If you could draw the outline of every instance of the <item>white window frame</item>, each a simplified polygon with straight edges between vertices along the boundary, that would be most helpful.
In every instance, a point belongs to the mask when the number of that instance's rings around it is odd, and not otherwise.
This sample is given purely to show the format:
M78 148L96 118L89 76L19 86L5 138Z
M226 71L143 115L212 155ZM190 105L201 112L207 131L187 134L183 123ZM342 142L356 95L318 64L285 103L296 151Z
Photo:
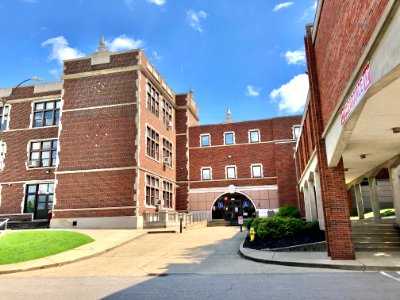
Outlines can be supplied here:
M300 137L301 133L301 124L296 124L298 125L293 125L292 127L292 131L293 139L298 139ZM298 134L297 138L296 135L297 134L295 134L297 127L299 131Z
M248 139L249 143L253 143L252 144L261 142L261 138L260 131L259 129L250 129L248 132ZM258 141L251 141L251 132L255 132L256 130L258 133Z
M212 180L212 168L210 167L201 167L200 177L202 181L207 181ZM208 179L204 179L203 176L203 170L207 170L208 169L210 173L210 178Z
M11 112L11 107L13 107L9 104L7 104L3 107L5 108L8 107L7 120L6 128L2 131L5 132L3 131L8 131L9 129L10 118ZM4 114L4 110L3 108L2 114L2 118L1 118L2 120L0 121L3 121Z
M252 179L253 178L263 178L263 165L261 163L257 163L255 164L251 164L250 169ZM254 176L253 167L260 167L261 171L260 169L260 176Z
M60 145L59 142L59 138L57 137L58 138L41 139L37 139L29 140L27 146L27 159L25 163L26 169L27 170L49 169L54 169L58 166L59 160L59 149ZM30 160L31 148L31 144L33 143L46 141L50 141L52 142L56 140L57 142L56 161L56 165L54 166L46 166L30 167L29 168L28 163Z
M207 133L203 134L200 134L200 138L199 136L200 140L200 147L207 147L211 146L211 134ZM202 144L202 137L204 136L208 136L209 143L210 144L206 146Z
M159 131L158 131L152 126L148 123L145 123L145 127L144 125L145 131L145 135L144 133L145 139L145 145L144 149L146 157L150 159L159 163L161 162L162 164L162 159L160 162L160 157L162 157L162 142L160 143L160 139L162 141L162 140L163 136L161 135ZM152 157L147 154L147 127L148 127L152 130L154 130L159 136L158 146L159 145L158 159ZM160 149L160 144L161 144L161 148ZM160 151L161 149L161 153Z
M233 131L227 131L229 132L225 132L223 133L224 145L235 145L236 141L235 143L235 132ZM233 143L231 144L226 144L226 135L228 134L232 134L233 138Z
M227 165L229 166L225 166L225 178L228 179L237 179L237 169L236 165ZM228 168L234 168L234 176L236 177L232 178L229 178L228 175Z

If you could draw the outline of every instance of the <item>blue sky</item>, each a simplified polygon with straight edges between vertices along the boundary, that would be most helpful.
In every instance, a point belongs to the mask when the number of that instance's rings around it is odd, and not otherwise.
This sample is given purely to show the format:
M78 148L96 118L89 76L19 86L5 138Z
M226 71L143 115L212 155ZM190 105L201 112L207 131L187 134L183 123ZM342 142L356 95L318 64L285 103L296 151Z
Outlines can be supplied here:
M200 112L201 124L224 122L227 105L231 108L233 120L239 121L302 113L308 87L304 54L303 38L306 24L314 21L316 0L279 1L269 0L0 0L0 87L10 87L29 77L38 76L50 82L57 80L62 71L61 63L63 59L89 55L96 51L100 37L104 35L108 48L117 51L142 47L151 61L176 93L187 92L192 85Z

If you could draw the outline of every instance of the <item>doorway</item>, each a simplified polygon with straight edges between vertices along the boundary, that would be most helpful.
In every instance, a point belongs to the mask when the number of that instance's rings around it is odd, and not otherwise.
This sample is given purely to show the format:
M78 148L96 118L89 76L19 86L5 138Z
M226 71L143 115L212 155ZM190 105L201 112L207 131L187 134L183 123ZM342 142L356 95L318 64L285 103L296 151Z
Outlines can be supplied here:
M25 202L24 213L32 213L34 219L38 220L43 219L47 219L49 209L52 210L53 206L54 187L54 183L41 183L39 184L31 184L27 185L26 190L26 195Z
M252 202L248 197L244 195L239 193L235 193L231 194L227 193L228 194L221 195L215 202L212 208L212 219L222 219L226 221L237 222L239 216L246 218L256 217L256 211L254 206Z

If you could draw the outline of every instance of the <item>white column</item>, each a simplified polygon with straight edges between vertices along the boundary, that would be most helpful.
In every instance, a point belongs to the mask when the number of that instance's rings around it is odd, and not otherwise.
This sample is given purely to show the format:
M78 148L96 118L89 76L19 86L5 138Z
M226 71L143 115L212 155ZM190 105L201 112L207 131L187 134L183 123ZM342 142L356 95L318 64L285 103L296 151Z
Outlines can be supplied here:
M364 219L364 208L362 196L361 190L361 186L360 184L356 184L354 185L355 189L355 194L357 207L358 215L359 219Z
M379 202L378 201L377 186L376 182L376 178L372 177L368 179L370 192L370 196L374 219L377 220L381 219Z
M317 214L316 203L316 199L314 187L314 181L309 181L308 184L309 198L310 204L310 208L311 220L317 220Z
M308 183L306 188L306 186L303 187L304 202L305 206L305 213L306 221L311 221L311 215L310 204L310 200L308 188Z
M321 230L325 230L324 221L324 214L322 200L322 195L320 181L319 174L318 172L314 172L314 179L316 195L317 208L318 216L319 226Z
M393 168L389 168L390 178L392 186L393 196L393 200L395 211L396 217L396 221L400 226L400 178L399 167L395 167Z

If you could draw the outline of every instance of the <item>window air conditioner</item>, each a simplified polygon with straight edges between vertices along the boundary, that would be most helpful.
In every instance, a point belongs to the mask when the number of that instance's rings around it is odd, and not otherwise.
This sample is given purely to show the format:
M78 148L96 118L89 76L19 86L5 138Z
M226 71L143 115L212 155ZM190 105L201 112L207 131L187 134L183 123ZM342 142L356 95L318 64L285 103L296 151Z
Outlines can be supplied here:
M159 199L158 201L157 199L157 205L164 206L164 200L163 199Z
M168 129L172 128L172 124L173 126L172 121L168 121L167 126Z
M39 162L36 160L30 160L29 162L28 160L27 166L31 168L34 168L39 166Z
M163 164L166 165L171 165L171 157L164 157L163 160Z

